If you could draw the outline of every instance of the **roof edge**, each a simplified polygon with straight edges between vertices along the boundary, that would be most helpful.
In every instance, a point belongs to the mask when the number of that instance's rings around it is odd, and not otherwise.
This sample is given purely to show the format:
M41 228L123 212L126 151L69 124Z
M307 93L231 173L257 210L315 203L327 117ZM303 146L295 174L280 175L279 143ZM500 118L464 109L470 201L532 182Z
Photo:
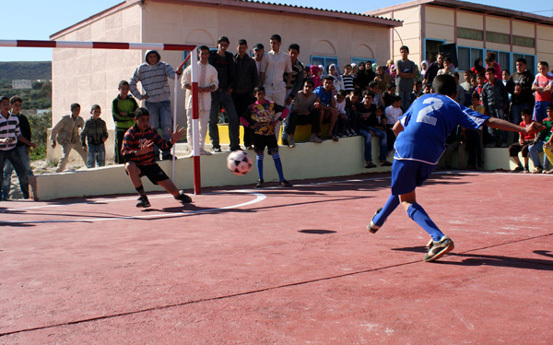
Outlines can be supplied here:
M377 15L388 12L423 5L433 5L467 10L480 12L484 14L494 14L500 16L518 18L524 21L530 21L543 23L549 25L553 25L553 17L542 16L536 14L493 6L485 5L466 1L454 0L416 0L367 12L365 14L373 15Z
M398 27L403 25L403 21L370 14L339 11L284 4L273 3L253 0L127 0L80 21L49 36L52 41L63 35L71 32L113 13L134 5L138 3L168 3L188 5L196 5L235 8L244 8L283 13L290 13L296 15L310 15L310 16L331 18L335 20L343 20L361 22L374 24L391 28Z

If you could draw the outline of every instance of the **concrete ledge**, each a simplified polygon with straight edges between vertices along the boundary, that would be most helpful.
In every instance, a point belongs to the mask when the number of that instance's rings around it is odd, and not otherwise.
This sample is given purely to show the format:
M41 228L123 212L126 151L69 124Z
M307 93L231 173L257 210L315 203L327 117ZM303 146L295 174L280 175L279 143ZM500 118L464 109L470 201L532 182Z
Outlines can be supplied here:
M290 181L335 176L346 176L366 173L390 171L390 167L364 168L363 147L363 137L341 138L339 142L326 141L320 144L312 143L298 143L295 149L281 146L279 152L282 160L285 178ZM37 175L39 200L49 200L61 198L136 193L121 164L99 168L78 170L73 172ZM253 186L258 179L255 165L249 174L242 176L233 175L226 167L227 151L209 156L201 156L201 182L203 187L238 185ZM193 189L193 158L180 158L175 161L175 177L172 177L171 161L160 161L160 165L180 189ZM507 148L487 148L485 152L485 170L503 169L507 171L515 167L510 161ZM278 181L278 176L271 157L266 154L264 161L265 182ZM147 178L142 178L146 191L163 189L150 183ZM373 157L378 157L378 141L373 139ZM184 152L185 144L177 144L177 152ZM249 152L255 162L254 151Z
M293 149L281 146L279 151L283 165L285 177L289 180L297 180L320 177L353 175L368 172L378 172L389 171L390 167L379 167L368 170L364 168L363 149L363 142L361 137L343 138L338 142L326 141L320 144L312 143L300 143ZM100 168L84 169L71 172L37 175L38 195L40 200L48 200L71 197L81 197L102 195L134 193L135 191L122 165L113 165ZM257 175L255 165L250 173L244 176L238 176L231 173L226 167L227 151L209 156L201 156L201 181L203 187L208 187L230 185L246 185L253 186L257 180ZM180 158L175 161L175 174L174 181L179 188L193 189L193 158ZM264 178L266 182L279 181L272 159L269 155L265 155L264 164ZM170 177L172 169L170 161L164 161L159 164ZM144 186L147 191L162 189L153 185L144 177ZM253 151L249 152L255 163L255 157ZM379 148L376 140L373 148ZM183 149L177 148L177 153Z

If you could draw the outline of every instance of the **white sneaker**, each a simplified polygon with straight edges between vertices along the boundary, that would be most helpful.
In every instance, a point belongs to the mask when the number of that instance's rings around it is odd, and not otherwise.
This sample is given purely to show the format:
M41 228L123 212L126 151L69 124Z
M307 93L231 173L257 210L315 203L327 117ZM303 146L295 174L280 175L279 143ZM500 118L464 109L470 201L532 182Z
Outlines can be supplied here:
M290 148L294 148L296 146L295 143L294 137L290 136L289 135L288 141L288 145Z
M324 141L316 135L314 134L312 134L310 138L310 141L313 142L317 143L321 143Z

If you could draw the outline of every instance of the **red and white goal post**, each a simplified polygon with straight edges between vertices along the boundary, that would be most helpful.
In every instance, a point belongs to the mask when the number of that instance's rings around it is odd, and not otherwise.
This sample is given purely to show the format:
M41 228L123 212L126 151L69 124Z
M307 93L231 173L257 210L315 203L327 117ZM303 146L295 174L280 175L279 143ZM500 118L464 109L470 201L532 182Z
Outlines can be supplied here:
M17 47L40 48L68 48L91 49L144 50L186 51L190 52L189 56L183 61L180 67L184 66L188 59L191 58L192 78L191 92L192 102L192 149L194 172L194 194L201 194L200 154L199 145L199 119L197 55L197 50L195 45L156 43L135 43L113 42L62 41L34 40L0 40L0 47ZM176 130L177 101L178 79L175 79L173 106L173 131ZM172 177L175 178L175 147L173 147Z

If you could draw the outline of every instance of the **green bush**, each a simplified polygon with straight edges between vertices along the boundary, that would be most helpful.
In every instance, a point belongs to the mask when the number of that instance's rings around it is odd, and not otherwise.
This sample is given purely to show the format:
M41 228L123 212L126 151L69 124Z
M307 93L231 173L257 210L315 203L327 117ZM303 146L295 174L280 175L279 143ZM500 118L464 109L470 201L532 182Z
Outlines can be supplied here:
M37 144L37 147L33 149L32 147L30 150L30 154L29 154L31 161L33 161L45 159L47 154L46 145L42 144Z
M47 135L47 131L52 125L51 116L51 112L41 114L33 115L28 116L28 117L32 131L32 139L35 144L37 144L37 149L31 149L30 156L32 160L44 159L46 156L46 149L48 141Z

